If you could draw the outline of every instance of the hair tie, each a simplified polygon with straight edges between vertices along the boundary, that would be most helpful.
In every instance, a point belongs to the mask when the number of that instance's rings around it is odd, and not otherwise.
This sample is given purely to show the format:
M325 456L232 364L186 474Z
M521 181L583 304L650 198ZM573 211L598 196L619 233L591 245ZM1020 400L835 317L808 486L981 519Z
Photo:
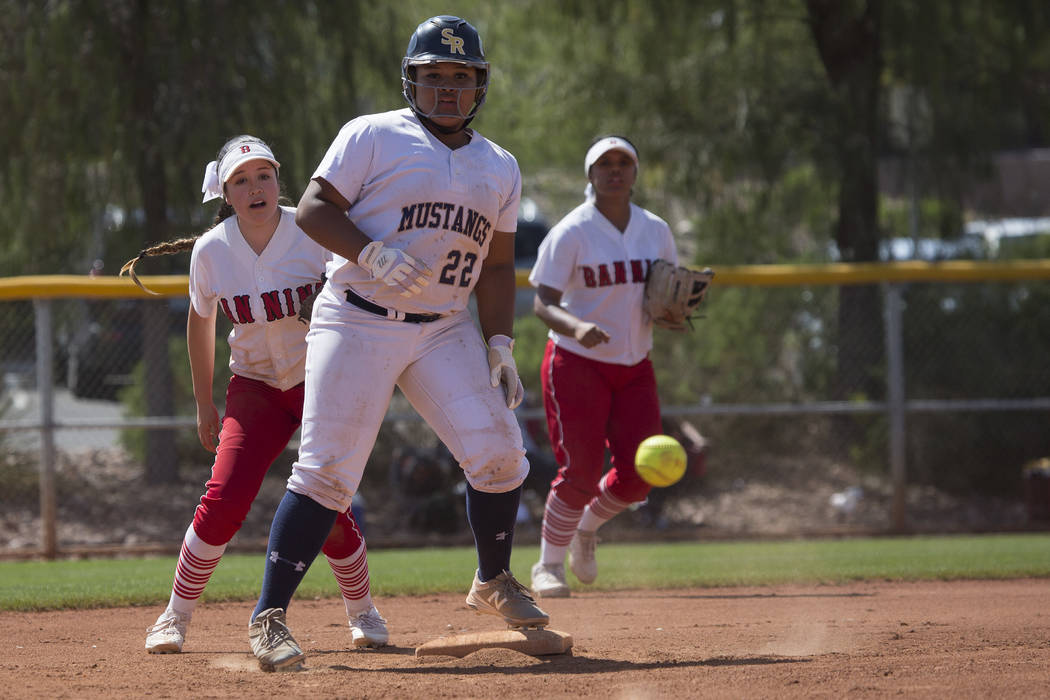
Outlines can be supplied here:
M202 204L212 200L223 196L222 187L219 181L217 161L212 161L207 164L204 179L202 186L202 193L203 195Z

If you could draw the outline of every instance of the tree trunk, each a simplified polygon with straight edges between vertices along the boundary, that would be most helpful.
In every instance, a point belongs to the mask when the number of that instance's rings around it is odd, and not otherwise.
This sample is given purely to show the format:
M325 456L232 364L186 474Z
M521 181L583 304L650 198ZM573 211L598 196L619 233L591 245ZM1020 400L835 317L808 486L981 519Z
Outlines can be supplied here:
M169 315L167 302L161 300L142 303L143 351L146 416L174 416L173 383L168 349L169 327ZM146 431L145 477L148 484L169 483L176 480L178 466L174 430L156 429Z
M840 183L835 240L844 262L878 261L879 248L877 159L880 94L881 51L880 47L881 1L808 0L810 27L833 91L838 129L830 136ZM838 362L836 390L841 399L860 394L868 398L880 398L884 393L883 383L879 381L883 355L883 326L880 289L867 285L841 288L838 318Z
M134 125L131 147L136 153L136 174L139 185L145 217L143 233L143 247L168 237L166 176L161 145L168 145L156 107L158 82L149 49L150 4L145 0L135 3L130 22L131 31L124 33L131 92L131 121ZM143 351L146 417L174 416L173 383L168 349L169 317L166 301L142 303ZM170 430L146 430L145 480L150 484L174 482L177 477L177 457L174 432Z

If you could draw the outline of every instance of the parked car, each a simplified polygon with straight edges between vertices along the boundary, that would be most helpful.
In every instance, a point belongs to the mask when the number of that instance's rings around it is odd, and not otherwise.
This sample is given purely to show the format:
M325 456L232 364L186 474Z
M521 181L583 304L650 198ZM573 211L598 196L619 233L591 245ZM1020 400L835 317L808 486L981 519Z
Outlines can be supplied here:
M515 264L517 268L526 268L531 269L537 258L539 246L549 230L549 226L543 217L539 213L537 205L530 198L522 198L517 231L515 237Z
M517 232L515 238L515 265L519 268L531 268L536 261L540 244L548 232L548 228L542 220L526 221L519 220Z
M141 302L132 300L90 302L87 306L87 318L80 321L79 332L72 334L78 341L63 348L61 359L66 361L65 376L69 388L76 397L116 401L121 388L132 383L132 372L141 359L143 354L142 311ZM169 334L184 333L187 299L170 299L167 304Z

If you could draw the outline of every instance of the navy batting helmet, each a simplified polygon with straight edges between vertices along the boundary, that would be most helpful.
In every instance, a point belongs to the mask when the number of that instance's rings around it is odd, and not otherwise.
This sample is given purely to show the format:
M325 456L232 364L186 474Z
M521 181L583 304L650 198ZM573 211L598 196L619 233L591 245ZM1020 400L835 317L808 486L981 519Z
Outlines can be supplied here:
M469 122L477 113L485 99L488 85L489 64L485 57L480 36L475 28L468 22L458 17L447 15L431 17L419 25L410 39L402 65L403 95L414 111L424 117L430 116L420 112L415 99L417 85L414 66L427 64L452 62L475 67L477 71L477 86L474 88L477 92L473 106L467 115L461 115Z

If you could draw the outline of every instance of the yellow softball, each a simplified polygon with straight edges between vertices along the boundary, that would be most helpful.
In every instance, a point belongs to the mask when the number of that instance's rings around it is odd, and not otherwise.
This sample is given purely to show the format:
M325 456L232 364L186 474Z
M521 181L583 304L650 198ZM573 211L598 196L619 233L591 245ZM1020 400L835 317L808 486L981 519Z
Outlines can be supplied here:
M636 469L641 478L651 485L657 487L664 487L672 485L681 479L685 472L687 464L687 455L681 444L671 436L665 435L655 435L644 440L639 446L636 454L635 463Z

